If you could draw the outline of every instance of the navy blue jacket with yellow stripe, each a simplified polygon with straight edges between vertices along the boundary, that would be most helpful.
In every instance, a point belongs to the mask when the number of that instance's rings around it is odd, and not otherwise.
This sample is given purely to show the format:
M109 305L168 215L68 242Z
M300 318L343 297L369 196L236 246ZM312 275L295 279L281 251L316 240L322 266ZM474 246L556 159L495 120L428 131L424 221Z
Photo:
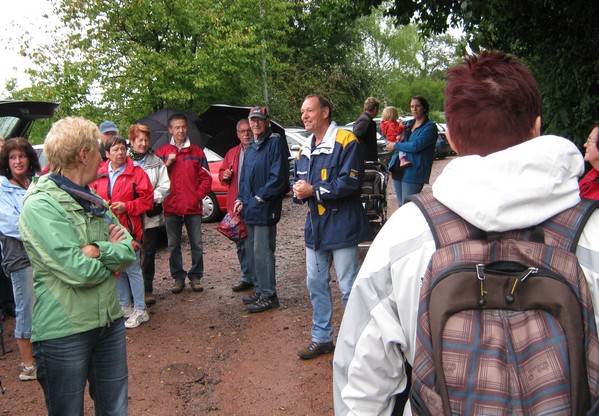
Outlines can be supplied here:
M363 155L358 140L354 134L341 128L340 130L333 121L329 127L322 142L314 148L306 146L299 151L295 165L293 182L304 179L314 187L313 196L306 200L300 200L294 197L294 202L301 204L308 203L309 209L304 230L306 247L317 250L333 250L354 246L366 239L368 222L360 197L364 173ZM314 143L313 135L310 142Z

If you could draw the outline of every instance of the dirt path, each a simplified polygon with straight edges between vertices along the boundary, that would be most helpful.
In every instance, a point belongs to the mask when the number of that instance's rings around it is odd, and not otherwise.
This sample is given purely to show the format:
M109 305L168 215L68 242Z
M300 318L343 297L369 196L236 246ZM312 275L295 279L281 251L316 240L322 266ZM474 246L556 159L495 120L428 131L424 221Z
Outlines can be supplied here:
M203 281L204 293L193 293L188 286L181 295L170 294L171 279L168 275L168 258L165 247L159 251L155 286L158 302L150 310L150 322L127 332L129 377L129 415L189 416L194 415L288 415L333 415L331 354L308 361L297 359L296 351L310 341L311 307L305 283L305 253L303 239L304 210L286 198L281 222L278 227L277 258L278 293L281 304L279 309L257 314L247 314L241 300L242 295L231 291L231 285L238 280L239 268L234 245L216 232L216 224L203 224L205 275ZM19 357L13 335L14 319L10 318L4 324L4 335L7 348L13 351L0 357L0 374L6 393L0 396L0 415L45 415L43 394L37 382L18 382ZM339 292L334 281L334 326L337 331L342 315ZM389 184L389 215L396 209L395 197ZM436 161L433 168L433 178L437 177L447 161ZM184 240L184 264L190 264L188 246ZM93 415L93 407L88 397L86 401L86 415Z

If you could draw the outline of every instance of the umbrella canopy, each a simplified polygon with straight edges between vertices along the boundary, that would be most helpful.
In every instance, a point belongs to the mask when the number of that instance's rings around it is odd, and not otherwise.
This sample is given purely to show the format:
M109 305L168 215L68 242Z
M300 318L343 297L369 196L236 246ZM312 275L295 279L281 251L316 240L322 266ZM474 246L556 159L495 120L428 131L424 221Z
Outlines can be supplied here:
M151 130L151 146L155 149L168 142L169 135L168 130L168 118L175 113L183 113L188 119L189 129L188 136L192 142L202 148L207 147L224 157L228 150L239 144L236 132L236 125L239 120L248 117L251 107L245 107L214 104L199 116L191 113L166 108L139 120L138 123L147 125ZM289 158L289 151L285 136L284 128L271 120L271 128L274 133L278 133L281 137L284 151Z
M251 107L234 106L219 104L213 104L206 111L199 116L199 121L198 126L201 132L205 132L212 137L207 145L210 149L224 157L227 151L240 143L236 134L236 126L239 120L243 119L248 117ZM285 131L283 127L271 119L270 123L272 131L280 135L284 151L289 159L290 155L285 135Z
M191 142L202 148L206 146L211 137L204 133L200 132L197 125L199 118L197 115L183 111L177 110L170 108L165 108L136 121L139 124L147 125L151 130L150 137L150 145L155 150L161 146L169 142L170 136L168 129L168 119L174 114L179 113L185 115L188 121L188 136Z

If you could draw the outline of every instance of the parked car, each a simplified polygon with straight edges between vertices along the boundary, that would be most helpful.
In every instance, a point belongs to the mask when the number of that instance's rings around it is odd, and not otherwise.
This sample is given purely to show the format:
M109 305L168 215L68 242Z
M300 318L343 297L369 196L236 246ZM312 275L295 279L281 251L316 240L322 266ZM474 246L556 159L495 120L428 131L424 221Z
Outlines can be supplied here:
M289 160L290 176L290 180L294 179L293 178L294 172L294 166L297 154L302 147L310 145L309 140L311 133L302 128L290 127L285 127L285 133L287 144L289 148L290 153Z
M436 123L438 130L438 136L435 148L435 159L441 160L445 158L450 155L455 155L455 153L451 147L447 139L445 131L446 131L446 123Z
M207 159L212 180L211 191L203 200L203 205L202 222L214 222L220 219L223 212L226 212L227 186L222 185L218 178L220 168L224 158L215 152L208 148L203 149Z
M6 139L14 137L23 137L28 138L32 127L35 121L39 119L48 118L52 117L59 106L59 104L51 102L29 101L10 101L0 101L0 134Z
M312 134L306 130L301 128L289 127L285 127L286 140L290 151L290 157L294 160L297 155L297 152L303 147L309 145L309 138Z
M36 152L40 166L43 170L48 164L49 162L44 152L43 154L44 144L36 144L31 146L33 147L33 148Z

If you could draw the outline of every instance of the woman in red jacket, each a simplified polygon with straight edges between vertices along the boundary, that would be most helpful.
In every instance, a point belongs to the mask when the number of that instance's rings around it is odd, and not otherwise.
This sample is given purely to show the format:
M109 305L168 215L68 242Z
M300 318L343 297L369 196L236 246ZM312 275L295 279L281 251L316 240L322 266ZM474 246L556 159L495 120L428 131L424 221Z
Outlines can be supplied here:
M584 145L585 151L584 160L592 165L592 169L579 181L580 193L581 197L592 199L599 200L599 147L598 143L599 135L599 123L592 126L587 140Z
M139 245L142 239L143 231L142 214L154 206L153 188L147 175L142 168L134 165L131 159L127 157L127 144L124 138L117 135L108 139L105 145L106 154L109 158L99 168L97 181L90 185L103 198L110 204L110 208L121 224L125 226L133 237L138 246L136 247L137 259L119 277L117 284L117 294L126 319L125 328L134 328L149 320L144 297L144 284L139 259ZM131 296L133 296L133 308L131 304Z

